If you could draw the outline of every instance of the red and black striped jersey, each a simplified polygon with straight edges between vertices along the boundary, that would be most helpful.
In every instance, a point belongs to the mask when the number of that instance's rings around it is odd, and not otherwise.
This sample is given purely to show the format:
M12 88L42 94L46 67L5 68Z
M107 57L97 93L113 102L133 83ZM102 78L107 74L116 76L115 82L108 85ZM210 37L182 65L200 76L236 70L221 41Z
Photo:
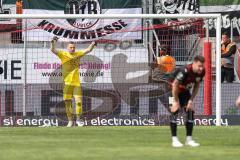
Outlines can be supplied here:
M205 76L205 69L201 74L197 74L193 72L192 64L188 64L190 65L184 65L186 66L177 69L173 72L169 79L170 85L176 78L180 83L179 88L179 92L181 92L185 90L190 90L196 82L200 82L202 81L204 76Z

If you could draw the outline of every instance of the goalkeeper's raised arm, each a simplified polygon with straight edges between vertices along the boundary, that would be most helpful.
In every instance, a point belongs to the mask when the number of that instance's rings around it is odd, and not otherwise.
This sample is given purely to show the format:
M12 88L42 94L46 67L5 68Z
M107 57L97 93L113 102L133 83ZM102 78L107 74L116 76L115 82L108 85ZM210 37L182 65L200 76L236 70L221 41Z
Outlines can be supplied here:
M96 45L97 47L97 43L94 41L88 46L89 47L83 50L84 54L88 54L89 53L93 50Z
M55 35L52 39L51 44L51 51L55 54L59 53L58 52L58 50L56 48L56 42L58 41L58 37L56 36Z

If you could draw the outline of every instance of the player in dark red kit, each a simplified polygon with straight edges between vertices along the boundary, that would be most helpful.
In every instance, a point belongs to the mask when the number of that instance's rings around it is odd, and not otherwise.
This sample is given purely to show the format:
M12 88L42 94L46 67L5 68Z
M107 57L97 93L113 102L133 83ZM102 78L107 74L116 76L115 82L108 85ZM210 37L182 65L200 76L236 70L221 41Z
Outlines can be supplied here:
M205 60L203 56L197 55L194 59L193 63L190 64L178 69L174 72L169 80L169 82L171 85L171 96L169 96L169 103L171 115L170 118L170 125L172 137L172 146L175 147L181 147L184 145L178 140L177 135L177 120L178 112L180 108L183 108L186 113L186 142L185 144L189 146L196 147L200 145L200 144L195 142L192 138L193 125L194 121L194 115L193 100L197 94L201 80L202 81L205 74L205 70L204 65Z

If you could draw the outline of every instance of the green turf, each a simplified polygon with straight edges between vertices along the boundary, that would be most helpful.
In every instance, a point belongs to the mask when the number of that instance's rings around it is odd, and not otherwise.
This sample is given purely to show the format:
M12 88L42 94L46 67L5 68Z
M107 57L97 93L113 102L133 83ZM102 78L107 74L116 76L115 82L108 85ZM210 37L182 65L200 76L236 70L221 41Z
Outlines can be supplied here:
M168 127L99 127L67 128L63 127L51 128L0 128L0 159L3 160L57 160L111 160L234 160L239 159L240 155L239 149L240 147L240 126L236 127L195 127L194 134L197 141L201 143L201 147L195 148L185 147L176 149L171 147ZM184 136L185 129L182 127L179 128L179 137L183 142L185 138Z

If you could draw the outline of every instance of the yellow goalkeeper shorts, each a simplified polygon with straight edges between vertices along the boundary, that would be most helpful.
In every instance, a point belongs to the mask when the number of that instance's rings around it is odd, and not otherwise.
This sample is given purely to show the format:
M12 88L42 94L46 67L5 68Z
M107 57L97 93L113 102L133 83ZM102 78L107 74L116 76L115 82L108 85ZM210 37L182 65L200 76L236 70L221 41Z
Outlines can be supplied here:
M68 85L64 85L63 94L63 99L66 100L70 100L74 97L76 99L81 99L82 97L82 91L81 86L74 86Z

